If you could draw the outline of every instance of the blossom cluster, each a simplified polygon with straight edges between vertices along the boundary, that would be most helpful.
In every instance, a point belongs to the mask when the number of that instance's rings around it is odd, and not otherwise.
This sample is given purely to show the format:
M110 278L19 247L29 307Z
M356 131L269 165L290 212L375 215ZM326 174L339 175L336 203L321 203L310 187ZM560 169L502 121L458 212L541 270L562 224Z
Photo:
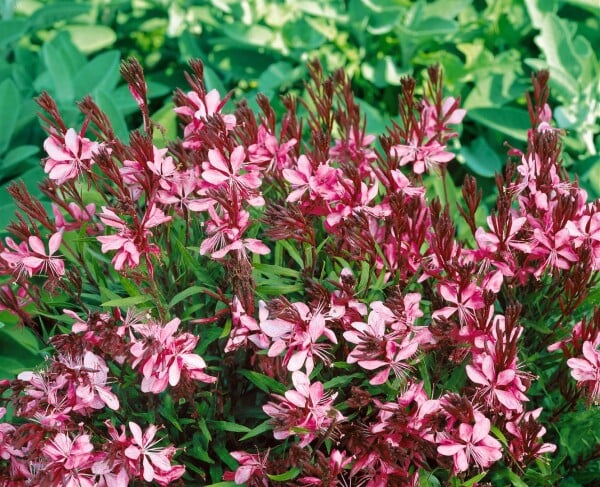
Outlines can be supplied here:
M89 97L79 103L86 120L80 131L66 126L48 94L39 98L47 131L44 194L52 202L52 214L20 184L10 189L21 211L0 248L0 305L54 348L44 366L1 384L15 420L0 424L0 485L122 486L141 481L163 485L206 477L252 486L286 482L290 485L418 486L423 475L474 483L491 472L533 469L558 446L545 438L548 417L600 402L600 310L590 313L588 298L600 268L600 204L567 175L560 158L560 132L553 128L545 72L533 78L534 92L529 98L531 125L526 150L511 148L505 170L496 177L494 209L482 218L482 196L473 177L466 177L458 210L448 203L456 161L457 127L466 115L458 99L444 96L441 70L432 67L421 99L414 78L402 79L399 116L378 139L368 132L350 82L341 71L327 78L317 62L308 66L314 83L306 85L305 119L294 96L281 98L285 110L280 123L268 99L258 96L259 116L243 103L227 114L227 97L204 87L201 62L191 62L190 91L177 90L174 99L184 138L160 144L165 132L150 118L142 67L130 60L121 69L142 115L142 125L126 142L117 138L107 117ZM546 384L558 406L550 412L536 385L544 359L557 380ZM157 439L159 425L182 445ZM431 181L440 180L445 194L432 197ZM459 224L471 238L457 238ZM55 311L65 301L70 309Z

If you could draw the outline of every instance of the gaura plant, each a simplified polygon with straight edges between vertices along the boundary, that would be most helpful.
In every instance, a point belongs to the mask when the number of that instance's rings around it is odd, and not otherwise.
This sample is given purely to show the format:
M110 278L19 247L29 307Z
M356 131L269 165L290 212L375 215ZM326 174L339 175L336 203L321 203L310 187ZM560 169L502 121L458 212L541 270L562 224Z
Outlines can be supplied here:
M44 365L2 382L4 423L0 424L0 484L6 486L246 485L395 486L553 485L562 478L574 485L591 485L599 469L600 333L597 275L600 264L600 208L561 168L560 130L553 128L545 71L533 76L533 92L527 96L531 123L526 150L511 147L504 172L496 176L497 196L490 214L481 206L482 194L471 176L462 183L462 196L454 194L452 141L465 114L456 98L442 96L442 72L434 67L422 92L413 78L403 78L398 120L391 122L385 134L370 135L343 71L326 77L318 63L311 63L306 99L283 96L284 113L279 118L265 97L258 96L259 115L242 100L231 114L217 90L205 91L201 62L191 62L190 90L174 92L175 110L182 123L183 139L167 140L150 115L145 81L140 65L131 58L121 69L140 111L142 124L125 142L115 135L109 119L88 96L79 105L86 121L80 129L66 126L52 99L44 93L37 99L46 131L43 192L52 202L50 210L18 183L10 188L19 209L0 250L1 306L49 347ZM457 227L465 228L468 238L457 239Z

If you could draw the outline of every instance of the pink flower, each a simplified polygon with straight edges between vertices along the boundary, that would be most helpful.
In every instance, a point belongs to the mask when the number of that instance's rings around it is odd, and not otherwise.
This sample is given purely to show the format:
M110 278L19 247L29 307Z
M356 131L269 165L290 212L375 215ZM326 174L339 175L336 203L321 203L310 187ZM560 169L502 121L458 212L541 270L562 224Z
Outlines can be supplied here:
M292 185L293 190L285 200L289 202L294 202L300 200L306 191L309 191L310 197L313 198L317 196L327 201L336 199L345 192L339 183L338 178L339 170L331 167L325 163L318 166L316 171L307 156L301 155L298 159L295 169L283 169L283 177Z
M99 216L101 221L106 225L118 229L117 234L96 237L102 244L101 251L105 253L111 250L118 250L112 260L115 270L119 271L126 267L134 268L139 265L141 255L145 256L150 272L152 272L152 266L150 261L149 254L160 254L160 250L157 245L149 242L152 233L149 229L171 220L171 216L167 216L156 205L152 204L148 208L141 222L136 220L131 228L113 211L106 207L102 207L102 212Z
M469 378L475 383L484 387L479 392L491 407L498 403L508 410L512 411L521 412L523 408L521 403L528 400L524 393L525 388L520 379L516 370L511 367L497 372L492 356L485 353L477 355L474 359L474 365L470 364L466 366L466 372Z
M295 434L299 435L301 439L299 446L303 447L307 445L321 433L325 432L334 422L342 421L344 417L331 406L338 393L331 395L324 393L323 384L319 382L311 384L307 375L300 371L296 371L292 373L293 390L286 391L285 396L273 395L277 402L270 402L263 406L263 411L274 419L274 438L279 439L284 439Z
M257 171L249 170L245 161L246 157L244 147L238 146L232 150L228 160L218 149L210 149L208 152L208 160L203 163L202 178L213 187L217 188L224 184L244 194L255 189L259 188L262 182ZM252 206L261 206L257 204Z
M48 155L44 169L45 172L49 174L49 178L56 181L59 185L70 179L77 177L84 171L88 171L93 163L92 157L100 146L97 142L93 142L77 133L73 128L69 128L62 138L55 134L53 134L44 141L44 148Z
M253 478L253 485L257 485L261 484L265 487L268 487L268 479L266 471L267 463L269 455L269 449L264 455L258 454L252 454L242 451L233 451L229 454L240 464L235 472L226 472L223 477L224 480L233 481L238 485L243 485Z
M600 403L600 352L591 341L584 341L582 348L583 352L583 357L571 358L567 360L567 364L571 369L571 376L578 381L579 385L583 385L588 388L592 402L596 403Z
M454 472L465 472L473 462L478 468L486 468L502 458L502 446L499 441L489 435L491 424L489 419L485 418L481 413L475 412L475 425L461 423L458 429L458 437L448 437L441 440L437 450L441 455L452 456L454 461Z
M73 439L68 435L64 433L58 433L53 439L47 442L41 451L50 459L50 467L53 468L59 465L66 470L75 470L86 464L90 461L93 450L93 445L91 444L89 435L78 435Z
M220 113L227 100L222 100L219 93L215 88L207 93L188 92L183 98L187 105L177 107L173 110L178 114L191 119L184 129L184 148L196 149L202 147L202 138L197 134L204 129L206 118L213 116L220 116L228 132L236 126L236 119L234 115Z
M474 283L470 283L466 286L462 286L454 282L447 282L439 284L439 291L443 298L454 305L448 306L433 312L432 318L440 317L448 318L457 312L462 325L467 325L474 317L474 311L484 307L484 303L481 289Z
M132 434L133 438L132 444L126 449L124 453L127 458L134 461L138 461L141 456L142 464L143 479L147 482L151 482L155 480L163 486L182 476L185 470L184 466L172 466L170 462L175 450L172 446L162 448L156 447L160 440L153 440L157 431L157 426L151 425L142 433L141 427L134 422L129 422L129 428Z

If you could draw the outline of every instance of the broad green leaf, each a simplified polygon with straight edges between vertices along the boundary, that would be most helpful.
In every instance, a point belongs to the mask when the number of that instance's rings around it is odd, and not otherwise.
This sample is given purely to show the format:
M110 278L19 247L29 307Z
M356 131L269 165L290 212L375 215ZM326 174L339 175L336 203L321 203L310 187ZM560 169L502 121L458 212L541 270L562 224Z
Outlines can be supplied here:
M209 91L215 89L224 97L226 90L221 80L215 71L211 67L204 65L204 79L206 90Z
M86 63L85 57L80 53L71 41L68 33L61 31L51 40L44 44L41 51L43 60L47 68L53 83L53 91L56 96L58 101L67 102L73 102L75 95L75 90L74 85L77 74Z
M460 151L465 160L466 165L475 173L484 177L493 177L502 170L502 162L496 151L494 151L483 137L478 137L468 146L462 147Z
M100 89L96 96L96 101L98 105L106 114L110 120L117 136L122 140L128 142L129 131L124 116L125 114L121 111L120 106L115 103L111 95Z
M293 69L292 65L286 62L280 62L270 65L268 69L262 73L258 81L258 90L264 92L270 93L276 91L294 79L289 79Z
M117 39L117 35L110 27L102 25L68 25L63 28L70 34L73 43L82 53L89 54L107 48L113 45Z
M174 103L169 101L161 108L151 116L152 120L161 126L163 130L155 130L153 134L153 143L159 147L165 147L167 141L174 140L177 136L178 120L175 112L174 111Z
M28 26L28 21L21 19L12 19L8 20L0 20L0 48L2 48L8 44L17 41L27 32Z
M294 22L289 22L285 24L282 30L283 39L287 47L291 49L304 51L316 49L326 41L326 37L313 28L307 20L301 17Z
M254 24L256 25L247 26L240 23L231 23L223 26L221 31L229 38L237 42L248 45L264 47L269 45L273 38L273 33L269 28Z
M12 166L22 163L23 161L39 152L39 147L32 145L22 145L16 147L8 152L6 154L0 163L0 168L3 174ZM2 102L0 98L0 105ZM0 124L3 122L0 120ZM2 135L0 132L0 137ZM0 90L1 93L1 87Z
M20 97L19 92L13 80L9 78L0 83L0 153L2 153L8 148L14 130L16 125L19 112L14 108L20 105Z
M119 67L120 65L120 52L116 50L111 50L98 55L84 66L77 74L75 81L76 97L81 98L86 95L93 94L98 90L102 90L108 93L114 89L120 79Z
M43 6L32 13L29 18L29 22L32 28L37 29L44 29L53 26L56 22L60 22L66 19L72 20L80 15L87 14L92 7L92 2L76 3L71 1L69 2L56 2Z
M372 134L377 133L385 133L386 121L380 112L374 107L365 101L357 98L355 100L359 106L363 114L366 115L367 123L367 132Z
M509 107L487 107L485 108L476 108L467 112L467 116L473 120L480 123L493 130L498 131L517 140L523 141L527 141L527 132L530 127L530 122L528 114L526 110Z
M102 307L121 307L125 308L127 307L131 307L153 301L154 297L147 295L140 295L136 296L132 296L123 298L113 299L106 301L101 304Z

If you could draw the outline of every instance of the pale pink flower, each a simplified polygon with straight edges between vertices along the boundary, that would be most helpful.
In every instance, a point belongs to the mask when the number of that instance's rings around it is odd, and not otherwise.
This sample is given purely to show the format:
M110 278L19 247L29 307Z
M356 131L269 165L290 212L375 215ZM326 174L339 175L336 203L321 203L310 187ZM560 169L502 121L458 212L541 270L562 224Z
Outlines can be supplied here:
M141 456L142 464L143 479L147 482L157 481L163 485L161 478L167 477L170 482L182 476L185 470L184 466L171 466L171 458L175 450L172 446L160 448L156 446L161 440L160 439L154 440L157 431L157 427L151 424L142 434L142 429L134 422L129 422L129 428L133 437L132 443L124 452L125 456L131 460L138 462Z
M223 477L224 480L233 481L238 485L244 485L252 478L255 482L259 482L265 487L269 486L266 470L269 454L269 450L262 455L260 453L252 454L242 451L233 451L229 454L239 463L239 467L233 472L226 472Z
M592 402L596 403L600 403L600 352L596 346L590 341L584 341L582 348L583 353L583 357L577 357L568 359L567 364L571 369L571 376L578 381L579 385L584 385L589 391Z
M45 246L39 237L35 236L30 236L28 242L31 249L28 255L22 258L22 264L24 268L30 276L39 273L44 273L49 276L58 277L65 274L64 262L61 258L52 256L58 251L62 241L62 232L57 232L50 237L48 244L48 253L46 253Z
M249 170L246 160L246 154L243 146L237 146L231 152L228 159L217 149L210 149L208 152L208 161L203 162L202 166L203 170L201 176L211 187L217 188L223 185L241 192L244 194L248 192L259 188L262 183L258 171L253 170Z
M54 180L59 185L70 179L77 177L84 171L88 171L93 163L93 156L100 146L97 142L93 142L77 133L73 128L69 128L62 138L55 134L53 134L44 141L44 148L49 157L46 160L44 171L48 174L50 179Z
M499 441L489 435L491 427L489 419L485 418L481 413L475 412L475 425L461 423L458 429L458 437L447 437L441 440L437 450L441 455L452 456L454 461L454 473L466 471L473 464L479 468L486 468L502 458L502 446Z

